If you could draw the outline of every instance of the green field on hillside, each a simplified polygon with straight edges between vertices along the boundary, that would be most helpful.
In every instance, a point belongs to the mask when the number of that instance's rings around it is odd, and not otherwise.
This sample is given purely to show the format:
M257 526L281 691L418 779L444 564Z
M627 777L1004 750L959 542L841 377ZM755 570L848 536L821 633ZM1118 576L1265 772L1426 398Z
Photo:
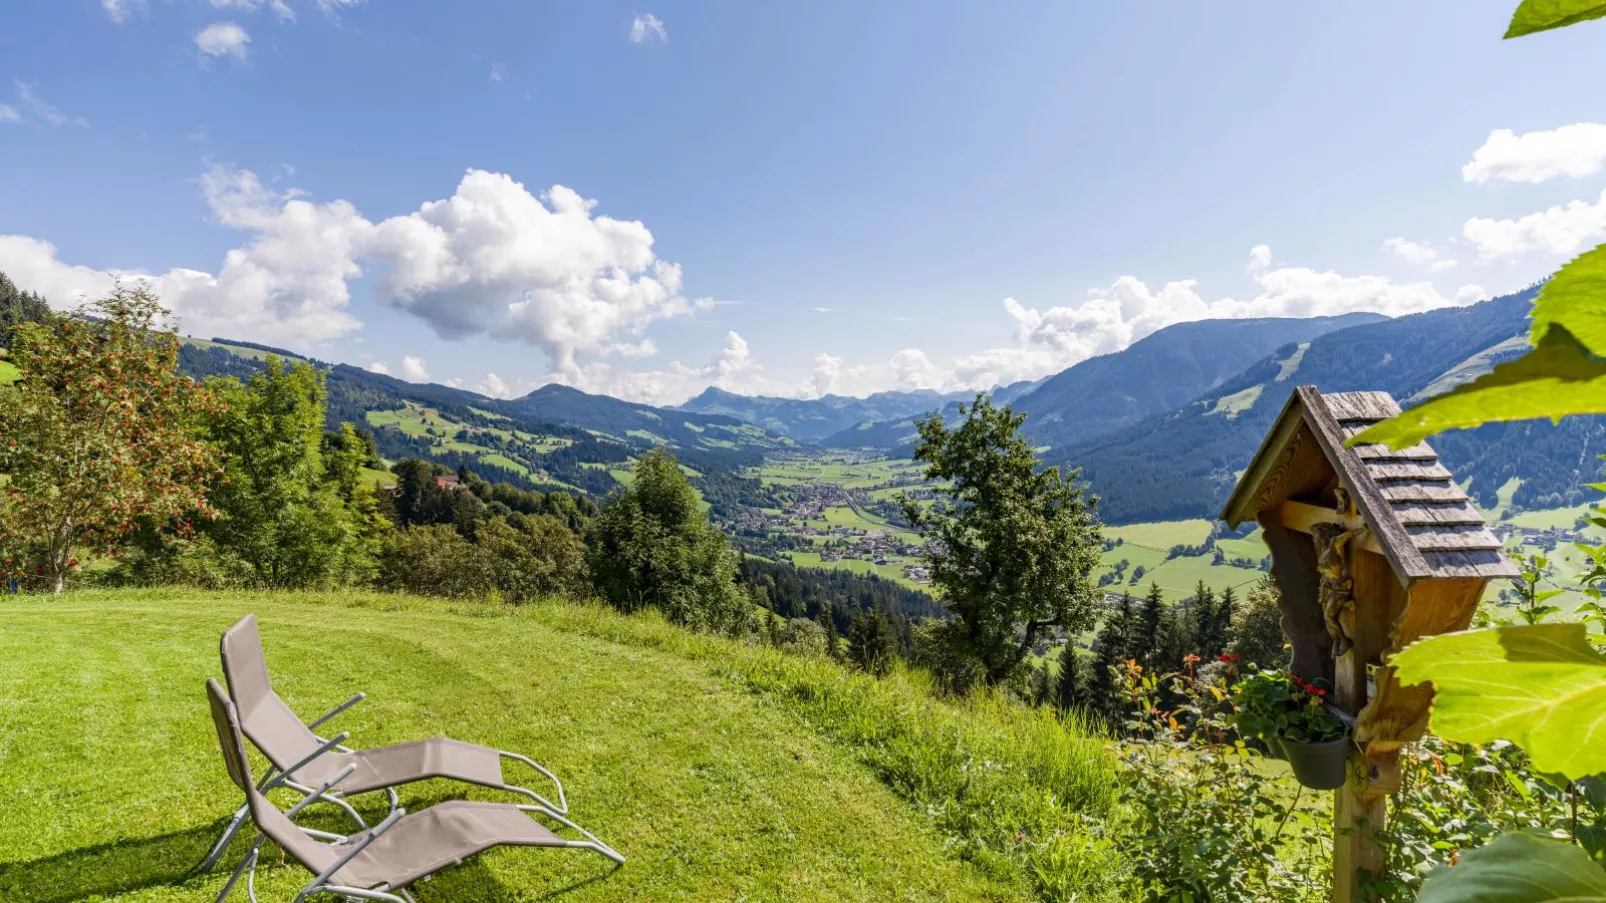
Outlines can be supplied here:
M17 380L20 374L15 365L9 361L4 359L0 359L0 385L9 385Z
M836 455L775 455L750 474L767 484L782 485L806 483L821 483L851 489L867 488L887 483L912 484L921 482L920 476L923 466L907 459L844 454Z
M183 901L212 899L247 846L249 830L212 875L190 875L241 797L225 776L204 701L203 679L216 675L219 632L247 611L258 615L274 683L293 708L311 718L360 689L370 697L332 724L363 748L442 734L524 752L558 772L569 790L571 815L631 858L621 869L590 853L502 849L447 870L418 890L419 900L452 903L528 900L1027 900L1032 871L994 853L986 872L962 860L944 833L1000 818L987 842L1008 849L1002 834L1035 829L944 795L971 761L990 760L988 772L961 780L990 808L1028 793L1104 812L1114 772L1097 741L1082 740L1044 714L938 702L902 680L875 681L826 662L684 633L652 618L623 618L600 608L543 602L525 607L458 606L394 596L222 594L156 590L0 600L0 708L5 766L0 775L0 898L13 903L78 900ZM1076 834L1074 812L1036 826L1054 841L1057 866L1089 893L1103 887L1095 842ZM270 846L259 871L260 898L287 901L309 877ZM414 810L465 791L461 785L432 782L402 789L403 805ZM381 797L356 799L370 817L383 815ZM339 829L332 808L305 823ZM496 799L495 792L473 789L470 798Z

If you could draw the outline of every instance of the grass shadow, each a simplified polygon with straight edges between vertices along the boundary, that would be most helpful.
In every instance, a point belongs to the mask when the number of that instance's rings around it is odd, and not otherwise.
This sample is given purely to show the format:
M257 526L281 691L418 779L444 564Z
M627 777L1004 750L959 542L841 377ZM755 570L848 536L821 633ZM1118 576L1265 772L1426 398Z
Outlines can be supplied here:
M0 899L12 903L57 903L120 894L163 885L178 885L196 876L196 867L222 833L228 819L220 819L209 824L145 838L131 838L68 851L30 861L0 862ZM226 857L220 868L230 869L237 862ZM230 850L238 853L244 846L237 842Z

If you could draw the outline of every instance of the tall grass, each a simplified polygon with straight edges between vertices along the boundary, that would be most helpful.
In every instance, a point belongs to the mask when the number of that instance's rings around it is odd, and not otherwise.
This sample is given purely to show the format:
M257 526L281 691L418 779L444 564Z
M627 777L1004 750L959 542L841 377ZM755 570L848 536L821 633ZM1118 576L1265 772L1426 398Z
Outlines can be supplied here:
M756 693L779 700L816 730L848 746L891 788L930 815L950 840L955 853L985 869L1024 874L1042 899L1054 901L1116 900L1124 878L1121 856L1109 840L1108 822L1116 817L1118 769L1105 740L1081 720L1046 709L1032 709L989 693L960 700L940 698L926 672L898 669L880 680L820 658L800 656L682 630L649 613L625 617L599 605L540 603L517 612L553 629L676 652L706 662Z

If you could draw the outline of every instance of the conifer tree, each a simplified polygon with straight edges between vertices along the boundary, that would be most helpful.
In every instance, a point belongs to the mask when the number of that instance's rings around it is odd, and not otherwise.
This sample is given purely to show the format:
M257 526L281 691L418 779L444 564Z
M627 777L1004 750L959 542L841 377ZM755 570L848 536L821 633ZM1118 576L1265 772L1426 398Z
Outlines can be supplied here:
M1122 707L1122 700L1118 699L1115 690L1115 675L1130 655L1131 641L1130 629L1135 624L1131 597L1124 596L1119 607L1110 612L1103 627L1097 635L1093 672L1089 681L1092 707L1105 714L1113 716L1119 713Z
M1215 594L1200 580L1196 587L1191 608L1192 619L1194 623L1195 641L1194 652L1204 658L1212 658L1219 654L1223 647L1216 608L1217 604Z
M1060 655L1055 703L1061 709L1067 711L1084 707L1087 702L1089 689L1088 684L1089 676L1085 657L1080 654L1074 639L1067 642Z
M1145 598L1139 614L1140 622L1139 644L1141 653L1145 661L1152 664L1158 660L1161 643L1160 633L1164 612L1164 602L1162 593L1157 583L1151 583L1151 587Z
M1282 668L1288 664L1289 654L1285 648L1286 640L1281 625L1280 592L1270 574L1264 574L1247 595L1246 602L1236 614L1234 621L1232 651L1241 657L1241 668L1253 664L1268 668Z

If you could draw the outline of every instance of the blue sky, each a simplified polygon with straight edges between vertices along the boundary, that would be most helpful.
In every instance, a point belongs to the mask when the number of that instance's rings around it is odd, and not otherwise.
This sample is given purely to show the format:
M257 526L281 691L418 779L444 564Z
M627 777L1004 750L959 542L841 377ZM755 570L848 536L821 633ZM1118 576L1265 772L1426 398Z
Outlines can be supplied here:
M1366 309L1396 314L1472 300L1527 284L1606 235L1606 27L1597 23L1508 43L1498 40L1514 1L1194 4L538 3L525 0L19 0L0 10L0 269L63 307L105 288L113 273L148 276L190 333L260 340L403 375L515 395L552 379L642 400L675 403L709 385L776 394L975 387L1041 376L1180 320L1209 316L1308 315Z

